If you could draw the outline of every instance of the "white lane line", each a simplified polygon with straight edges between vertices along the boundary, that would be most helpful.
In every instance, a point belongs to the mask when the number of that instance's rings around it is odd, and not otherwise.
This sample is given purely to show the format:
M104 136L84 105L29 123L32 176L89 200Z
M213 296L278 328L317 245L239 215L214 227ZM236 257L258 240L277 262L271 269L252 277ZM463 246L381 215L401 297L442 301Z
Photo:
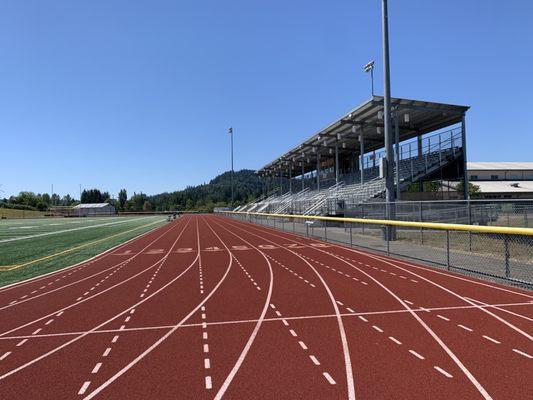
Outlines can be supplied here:
M208 334L207 332L203 332L202 334L202 338L205 340L209 339L208 338Z
M89 381L85 381L87 382L84 382L78 393L79 394L81 395L85 393L91 382Z
M410 305L413 305L414 303L408 300L404 300L404 302Z
M336 383L335 381L328 372L323 372L323 375L326 379L331 385L335 385Z
M315 365L318 365L316 366L320 365L320 363L318 359L313 355L310 355L309 357Z
M44 324L47 325L51 324L54 320L55 319L51 319L49 320Z
M352 309L348 307L347 306L347 310L352 313L354 313L356 312Z
M210 376L206 376L205 379L205 385L206 389L212 389L212 380Z
M32 335L35 335L39 333L42 329L43 328L39 328L33 332Z
M275 305L274 304L270 304L270 306L272 309L276 309Z
M482 337L496 344L500 344L502 343L497 340L488 336L484 335L482 335Z
M289 326L289 323L285 320L287 319L283 319L281 320L285 326Z
M60 317L64 312L65 311L61 311L55 315L57 316L55 317Z
M107 348L106 349L102 355L102 357L107 357L111 351L111 348L109 347Z
M201 317L204 321L206 319L206 315L207 314L203 313L202 312Z
M23 345L24 343L28 341L28 339L24 339L22 340L18 343L17 344L16 346L18 347Z
M379 327L375 325L371 326L377 331L381 333L383 333L383 330Z
M134 307L131 311L130 309L130 314L133 314L135 312L135 308Z
M0 361L3 360L8 357L11 353L10 351L9 351L5 353L1 356L0 357Z
M461 328L470 332L474 332L472 331L474 330L466 326L460 324L456 325Z
M308 350L308 348L306 344L302 341L300 341L298 342L300 346L301 346L303 350Z
M441 315L437 315L437 317L441 319L446 321L450 321L450 319Z
M361 316L358 316L358 318L365 322L369 322L368 321L365 317Z
M520 350L516 349L513 348L512 351L516 353L531 359L533 358L533 356Z
M209 346L208 344L204 344L203 347L203 349L204 353L208 353L209 351Z
M91 372L93 374L99 373L98 372L102 365L102 362L100 362L96 364Z
M204 361L204 368L206 369L210 369L211 365L210 363L210 359L209 358L205 358Z
M117 335L113 337L112 342L112 343L116 343L119 337L119 335Z
M435 369L442 374L448 378L452 378L453 376L443 369L437 366L434 366L434 370Z
M341 302L337 300L336 302L340 305L343 306L345 305Z
M297 333L292 329L289 330L289 331L293 337L297 337Z
M275 312L278 317L281 317L281 313L280 312L276 310Z
M421 355L415 351L410 349L409 352L416 357L422 360L426 359Z
M129 322L129 321L131 318L131 316L127 316L124 321L125 323Z
M120 325L122 326L118 329L121 330L125 329L125 325Z
M389 336L389 339L395 343L399 345L402 345L402 343L398 340L395 338L391 336Z

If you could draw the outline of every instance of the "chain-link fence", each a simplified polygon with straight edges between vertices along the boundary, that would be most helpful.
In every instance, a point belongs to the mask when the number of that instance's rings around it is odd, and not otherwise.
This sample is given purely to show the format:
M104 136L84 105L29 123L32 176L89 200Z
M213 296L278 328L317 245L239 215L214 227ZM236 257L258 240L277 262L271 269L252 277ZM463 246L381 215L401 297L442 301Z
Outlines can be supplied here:
M500 200L488 199L482 200L430 201L401 201L394 203L395 213L395 219L400 221L433 222L489 226L526 227L533 227L533 200ZM387 202L370 202L362 204L345 204L344 216L356 218L386 219Z
M369 249L389 255L395 255L426 262L452 270L482 276L496 278L533 288L533 229L458 225L454 224L364 220L352 218L318 217L295 215L271 215L259 213L244 213L222 212L227 216L274 228L345 245Z

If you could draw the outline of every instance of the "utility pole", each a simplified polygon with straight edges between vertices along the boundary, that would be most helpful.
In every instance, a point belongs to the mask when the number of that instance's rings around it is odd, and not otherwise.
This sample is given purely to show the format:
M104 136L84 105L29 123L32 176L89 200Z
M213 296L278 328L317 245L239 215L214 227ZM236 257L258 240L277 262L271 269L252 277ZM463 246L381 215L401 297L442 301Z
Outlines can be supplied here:
M231 151L231 208L233 208L234 198L234 171L233 150L233 129L231 126L228 130L229 135L230 133Z
M394 157L392 140L391 107L390 71L389 48L388 12L388 0L382 0L382 28L384 79L384 123L385 147L386 151L385 160L386 198L387 206L387 219L394 219L394 203L395 199L394 184L394 174L393 163Z

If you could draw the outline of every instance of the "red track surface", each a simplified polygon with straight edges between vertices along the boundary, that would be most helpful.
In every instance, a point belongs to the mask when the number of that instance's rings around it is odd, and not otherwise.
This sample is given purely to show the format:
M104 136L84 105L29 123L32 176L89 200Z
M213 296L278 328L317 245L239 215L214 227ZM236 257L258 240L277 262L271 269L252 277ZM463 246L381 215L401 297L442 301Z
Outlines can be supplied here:
M0 399L177 399L227 398L232 399L418 399L533 399L533 293L506 287L249 224L216 216L186 216L139 238L93 260L31 281L0 289Z

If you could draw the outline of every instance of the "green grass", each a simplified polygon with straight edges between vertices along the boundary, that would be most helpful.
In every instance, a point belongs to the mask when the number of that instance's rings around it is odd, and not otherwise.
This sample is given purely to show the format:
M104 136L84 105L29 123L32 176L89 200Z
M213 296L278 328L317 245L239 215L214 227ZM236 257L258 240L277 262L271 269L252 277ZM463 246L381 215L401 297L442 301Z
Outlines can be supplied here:
M79 224L63 225L51 225L56 223L72 221L75 219L56 219L30 220L24 221L25 225L17 225L10 221L0 221L0 241L6 239L52 232L58 232L50 235L0 243L0 266L23 264L110 236L119 235L103 241L17 269L8 271L0 271L0 286L26 279L63 268L90 258L108 249L165 223L165 219L160 216L151 217L117 218L95 218L81 219ZM32 228L19 229L24 232L13 234L9 231L20 231L9 227L27 226ZM72 229L72 227L84 227L83 230L60 232L66 229ZM96 226L114 221L121 222L114 225Z

